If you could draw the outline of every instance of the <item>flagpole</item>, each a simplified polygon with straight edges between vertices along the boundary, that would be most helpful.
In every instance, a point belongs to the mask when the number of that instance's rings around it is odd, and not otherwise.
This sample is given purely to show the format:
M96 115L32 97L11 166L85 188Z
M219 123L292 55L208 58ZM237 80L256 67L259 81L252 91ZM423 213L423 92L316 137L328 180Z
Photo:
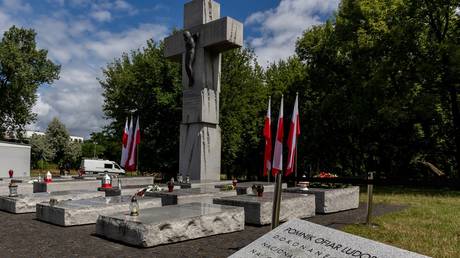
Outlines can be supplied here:
M136 167L137 175L141 174L140 173L139 168L140 167L139 164L140 148L140 144L137 145L137 150L136 163ZM139 130L139 135L140 133L140 128Z
M297 178L298 174L297 172L298 164L297 165L298 159L298 142L299 140L296 134L295 151L295 158L294 156L295 161L294 166L295 178L294 182L296 187L298 182ZM296 92L296 96L297 102L298 100L298 92ZM299 111L297 115L298 117L299 115ZM297 125L295 126L299 126L301 125ZM298 106L298 102L297 103ZM298 124L298 121L297 122ZM296 133L297 135L297 132Z

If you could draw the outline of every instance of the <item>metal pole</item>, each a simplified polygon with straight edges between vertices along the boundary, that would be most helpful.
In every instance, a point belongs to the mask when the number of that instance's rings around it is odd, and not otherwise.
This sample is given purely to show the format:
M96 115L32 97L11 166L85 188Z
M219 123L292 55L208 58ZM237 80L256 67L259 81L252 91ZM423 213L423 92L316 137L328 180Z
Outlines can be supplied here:
M295 167L294 166L295 175L294 186L297 186L298 182L297 177L298 173L297 175L297 163L298 157L297 159L298 155L297 157L298 152L297 149L298 144L297 146L298 138L296 141L295 154L295 158L294 156L295 161L294 165Z
M366 224L369 226L371 226L372 216L372 209L373 203L372 205L373 197L373 183L368 183L367 190L368 197L367 206L367 213ZM369 172L368 174L368 178L369 180L373 180L375 172Z
M267 173L267 177L268 183L270 183L270 179L271 169L268 169Z
M281 170L275 177L275 189L273 199L272 217L271 228L272 230L278 226L279 224L280 205L281 199L281 194L282 186L281 188L282 180L282 175Z

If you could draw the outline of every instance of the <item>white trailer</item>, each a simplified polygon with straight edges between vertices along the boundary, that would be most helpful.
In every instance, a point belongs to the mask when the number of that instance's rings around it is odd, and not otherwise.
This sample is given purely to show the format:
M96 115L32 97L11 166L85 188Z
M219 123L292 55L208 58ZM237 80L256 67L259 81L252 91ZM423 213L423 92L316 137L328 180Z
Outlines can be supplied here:
M14 171L13 178L18 177L30 177L30 168L31 150L31 146L22 144L11 143L7 142L0 142L0 178L8 178L9 176L8 172L11 168Z

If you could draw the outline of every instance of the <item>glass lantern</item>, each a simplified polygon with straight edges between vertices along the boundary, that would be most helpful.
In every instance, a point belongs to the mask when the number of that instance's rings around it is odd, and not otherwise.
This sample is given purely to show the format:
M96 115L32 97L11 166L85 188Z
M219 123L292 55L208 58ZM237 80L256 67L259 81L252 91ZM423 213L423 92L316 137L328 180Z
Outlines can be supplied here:
M9 186L9 197L17 197L18 195L18 190L17 192L18 185L17 185L14 183L10 183Z
M131 199L130 208L129 206L130 210L130 216L138 216L139 214L139 204L136 196L133 196Z

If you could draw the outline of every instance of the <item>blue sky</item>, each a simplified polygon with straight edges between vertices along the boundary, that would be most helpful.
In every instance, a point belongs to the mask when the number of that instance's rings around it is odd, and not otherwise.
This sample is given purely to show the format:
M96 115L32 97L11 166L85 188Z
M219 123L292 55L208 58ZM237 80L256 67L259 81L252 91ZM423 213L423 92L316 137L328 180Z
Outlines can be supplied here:
M110 61L133 49L141 48L149 38L158 41L169 35L172 29L182 27L184 0L38 0L0 0L0 34L13 25L36 29L38 47L48 49L50 59L62 66L60 78L51 85L42 86L38 91L38 100L33 110L37 115L37 121L28 128L38 130L44 130L53 117L58 117L67 127L72 134L87 137L92 131L99 131L107 122L102 113L102 91L97 80L102 77L101 70ZM339 0L217 0L221 5L221 16L230 16L244 23L244 44L254 49L260 64L264 66L288 57L294 53L295 40L305 29L325 21L337 8Z

